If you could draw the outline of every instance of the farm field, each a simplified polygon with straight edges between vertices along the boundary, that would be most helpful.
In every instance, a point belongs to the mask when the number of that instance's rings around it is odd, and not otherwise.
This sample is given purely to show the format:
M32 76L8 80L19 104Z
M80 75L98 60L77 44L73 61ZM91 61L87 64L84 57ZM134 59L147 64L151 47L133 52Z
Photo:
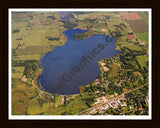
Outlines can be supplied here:
M119 42L117 43L121 45L121 47L125 47L130 49L131 50L141 51L143 49L141 47L136 45L132 43L123 42Z
M137 58L136 56L137 60L143 70L144 67L147 68L147 62L149 61L148 56L137 56Z
M142 18L136 13L132 12L130 13L124 13L122 17L124 18L122 19L131 20L141 20Z
M148 25L142 20L131 20L127 21L127 22L133 31L133 32L137 33L148 32Z
M142 18L148 25L148 13L144 12L136 12L141 18L142 16Z
M25 115L26 113L25 114L28 104L29 100L25 95L24 93L20 92L14 92L12 95L12 107L13 105L12 110L12 114L17 115Z
M143 33L135 33L136 37L141 40L144 41L148 42L149 41L148 34L147 32Z
M24 55L21 51L21 55L20 53L17 57L14 57L14 60L40 60L41 56L40 54L30 54L31 53L26 52L29 54L26 54Z
M14 67L13 66L12 71L13 78L21 78L23 75L24 67Z
M50 47L46 45L39 45L37 46L28 46L23 49L18 49L17 51L17 55L29 55L36 54L47 53L45 52L50 50Z
M109 71L109 78L111 79L117 76L118 76L119 72L119 66L114 64L115 65L110 65L108 66L112 69Z
M50 109L49 112L49 114L58 115L62 114L63 115L72 115L77 113L83 110L88 108L88 107L85 103L81 98L80 96L75 96L75 98L76 99L72 100L66 102L66 107L63 107L61 106L54 109Z
M42 100L44 99L39 99L35 98L31 100L30 99L28 108L27 113L30 115L35 115L43 113L48 111L49 106L49 102ZM39 103L40 101L41 105Z
M46 38L47 36L51 36L51 37L55 38L60 36L60 31L56 29L52 29L54 30L28 30L26 33L26 35L23 41L21 42L27 45L25 46L40 45L45 45L47 44L47 40Z

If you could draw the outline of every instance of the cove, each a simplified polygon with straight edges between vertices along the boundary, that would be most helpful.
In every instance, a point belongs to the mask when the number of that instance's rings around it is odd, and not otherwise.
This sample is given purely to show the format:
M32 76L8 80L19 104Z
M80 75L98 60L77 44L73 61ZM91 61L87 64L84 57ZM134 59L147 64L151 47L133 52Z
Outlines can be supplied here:
M67 42L66 40L65 45L56 47L53 51L48 53L41 58L39 62L43 70L41 74L39 75L38 80L38 84L39 88L47 92L54 94L68 95L77 94L79 93L79 86L86 85L94 81L99 74L100 74L100 70L97 61L101 59L108 58L121 53L121 51L117 50L115 50L116 46L115 45L115 39L104 35L94 35L91 37L86 39L80 40L74 40L73 38L76 33L83 33L87 32L87 30L83 30L78 28L76 29L70 29L63 31L63 33L67 38Z

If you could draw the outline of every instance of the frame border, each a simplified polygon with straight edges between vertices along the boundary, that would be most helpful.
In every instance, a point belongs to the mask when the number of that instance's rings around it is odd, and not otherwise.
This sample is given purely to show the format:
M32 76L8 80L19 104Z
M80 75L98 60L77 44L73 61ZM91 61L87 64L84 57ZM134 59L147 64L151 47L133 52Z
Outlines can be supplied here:
M52 9L48 8L35 8L37 9L32 8L28 9L20 8L10 8L8 9L9 13L9 18L8 27L9 35L8 41L9 39L9 52L8 56L9 60L8 59L9 63L8 62L9 69L8 73L9 75L8 94L9 95L8 100L9 107L8 110L8 119L11 120L38 120L36 119L45 120L151 120L152 118L152 78L151 74L152 74L152 34L152 9L150 8L143 9L141 8L120 8L122 9L116 8L108 8L110 9L103 8L99 9L95 8L90 9L82 8L81 9L77 8L69 8L71 9L65 8L56 8ZM110 116L104 116L100 115L96 116L84 115L85 116L80 115L78 116L70 115L72 116L64 115L39 115L19 115L19 116L11 114L11 93L12 95L11 88L11 47L11 43L12 45L11 38L12 38L11 33L11 27L12 29L11 22L11 13L15 11L28 11L26 12L33 11L148 11L149 15L149 22L148 26L149 30L149 115L140 115L116 116L118 115Z

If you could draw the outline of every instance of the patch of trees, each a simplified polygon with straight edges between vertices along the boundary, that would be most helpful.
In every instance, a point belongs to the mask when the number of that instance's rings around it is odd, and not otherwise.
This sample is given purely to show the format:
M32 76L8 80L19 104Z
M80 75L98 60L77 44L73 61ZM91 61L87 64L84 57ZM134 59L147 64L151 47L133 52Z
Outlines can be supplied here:
M90 107L92 106L90 104L94 102L95 102L95 97L93 96L86 96L81 99L85 101L87 106Z
M120 87L116 85L112 82L108 84L108 88L107 93L112 94L114 94L114 92L118 93L119 95L123 93L123 87Z
M39 63L37 60L25 60L27 61L19 60L12 60L12 67L25 67L23 74L24 75L28 78L32 78L39 69L40 68Z
M25 62L24 66L25 64L25 68L23 74L24 75L28 78L33 78L33 77L35 74L39 69L40 68L39 63L35 62Z
M40 106L41 107L43 107L43 104L46 103L47 103L47 101L43 99L37 98L39 99L37 99Z
M113 110L115 109L112 108L110 108L106 110L106 113L109 114L113 114Z
M70 17L73 18L74 18L74 15L73 14L69 14Z
M69 111L65 110L65 111L60 114L62 115L71 115L73 114Z
M143 109L148 110L148 106L145 101L146 97L148 93L148 88L147 90L148 86L144 86L143 88L139 89L140 93L136 92L138 91L131 92L127 94L125 94L125 98L127 99L127 106L134 105L134 107L138 109L142 106ZM143 93L144 90L145 93Z
M131 50L127 48L123 48L121 49L122 53L120 55L120 59L122 63L123 63L122 68L127 69L132 69L137 71L137 70L141 71L141 68L136 58L136 56L140 55L144 55L146 53L143 51L139 51Z
M46 40L47 39L51 41L55 41L54 40L58 41L59 39L59 37L57 38L49 36L46 36Z
M141 90L140 88L139 90L142 94L146 96L147 94L148 96L148 86L144 86Z
M23 67L24 65L24 61L22 60L12 60L12 67Z
M87 19L87 21L91 22L89 23L93 23L97 20L95 19Z
M79 40L84 39L88 37L89 36L84 33L76 33L74 36L74 40Z
M21 31L18 29L16 29L11 32L13 33L17 33Z
M24 66L28 63L35 63L39 64L40 63L36 60L12 60L12 67L23 67Z
M64 23L63 27L64 25L64 28L68 28L71 29L79 25L73 22L71 22L67 20L62 20L60 21Z
M47 18L50 18L54 20L56 19L54 15L52 16L47 16Z

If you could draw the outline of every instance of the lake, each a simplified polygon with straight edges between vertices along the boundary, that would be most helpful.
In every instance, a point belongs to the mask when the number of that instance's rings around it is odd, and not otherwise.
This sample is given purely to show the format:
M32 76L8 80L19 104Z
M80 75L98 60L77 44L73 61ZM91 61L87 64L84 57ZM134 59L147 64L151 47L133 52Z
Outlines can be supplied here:
M43 70L41 74L39 75L38 80L38 86L43 90L50 93L55 94L55 93L63 95L67 95L76 94L80 92L78 87L84 85L86 85L94 81L99 74L100 74L100 70L97 61L101 59L108 58L120 53L120 51L119 50L115 50L116 46L114 45L115 43L115 39L104 35L94 35L91 37L86 39L80 40L74 40L73 38L76 33L83 33L87 32L87 30L83 30L78 28L76 29L70 29L63 31L63 33L67 38L67 42L66 40L65 45L56 47L52 52L50 52L43 56L39 62Z

